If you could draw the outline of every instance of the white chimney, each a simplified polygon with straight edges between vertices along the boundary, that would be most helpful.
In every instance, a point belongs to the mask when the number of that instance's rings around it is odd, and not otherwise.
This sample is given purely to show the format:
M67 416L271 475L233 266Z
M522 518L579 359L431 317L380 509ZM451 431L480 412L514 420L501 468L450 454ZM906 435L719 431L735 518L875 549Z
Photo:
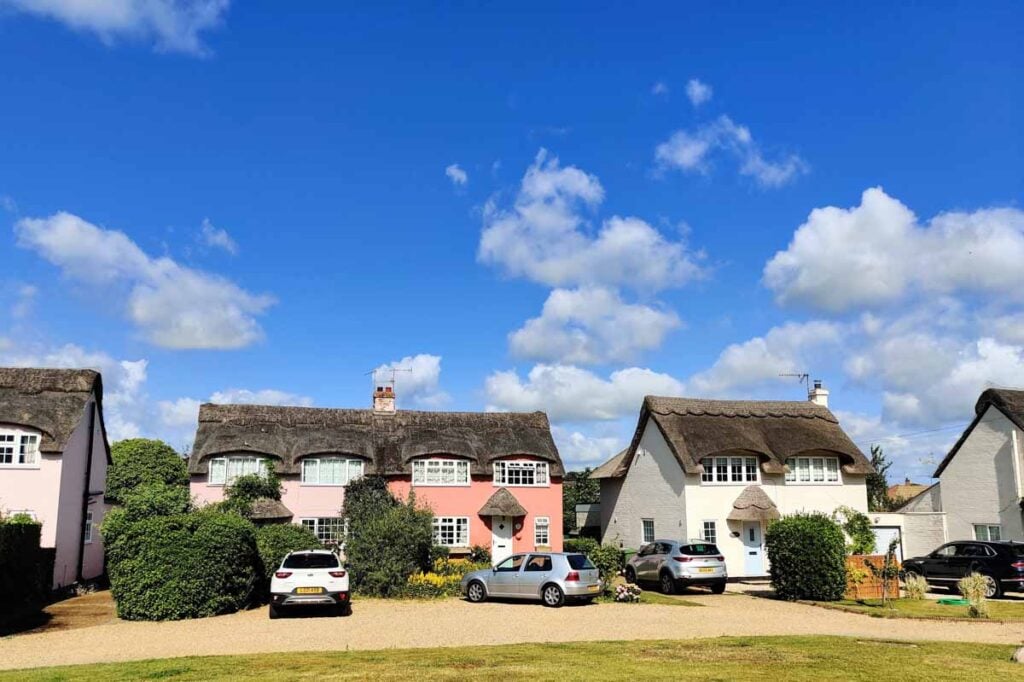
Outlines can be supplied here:
M810 389L808 395L808 400L813 403L828 408L828 401L829 391L822 387L822 381L817 379L813 381L813 388Z
M373 396L373 410L375 414L393 414L396 412L395 399L395 394L392 386L377 386Z

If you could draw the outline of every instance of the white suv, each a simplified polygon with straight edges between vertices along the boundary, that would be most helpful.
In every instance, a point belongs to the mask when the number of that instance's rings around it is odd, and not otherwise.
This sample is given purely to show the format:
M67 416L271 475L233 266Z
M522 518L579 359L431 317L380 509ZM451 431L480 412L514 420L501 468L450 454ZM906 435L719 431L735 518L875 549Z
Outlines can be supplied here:
M351 599L348 574L341 564L337 555L327 550L293 551L286 555L271 581L270 592L269 617L273 619L280 617L282 609L286 607L317 605L329 606L335 615L351 615Z

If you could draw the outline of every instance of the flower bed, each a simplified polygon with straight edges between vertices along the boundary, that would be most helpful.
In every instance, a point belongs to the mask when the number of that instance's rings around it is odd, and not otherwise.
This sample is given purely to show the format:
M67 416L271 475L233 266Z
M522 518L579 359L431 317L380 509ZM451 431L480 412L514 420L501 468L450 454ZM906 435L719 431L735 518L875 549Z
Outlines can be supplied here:
M430 572L414 574L409 577L405 586L401 593L402 597L417 598L436 598L458 596L462 577L470 572L491 567L489 563L474 563L464 559L452 559L445 556L436 560Z

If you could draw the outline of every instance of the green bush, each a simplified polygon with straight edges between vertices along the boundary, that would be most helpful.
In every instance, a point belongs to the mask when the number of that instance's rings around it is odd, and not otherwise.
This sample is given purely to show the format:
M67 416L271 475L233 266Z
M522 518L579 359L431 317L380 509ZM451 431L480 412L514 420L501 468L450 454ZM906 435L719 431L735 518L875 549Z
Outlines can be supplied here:
M973 573L957 581L957 588L964 598L969 602L968 611L968 615L973 618L989 618L989 612L988 603L986 599L987 581L985 577L977 573Z
M162 441L137 438L115 442L111 447L112 464L108 469L105 496L116 503L122 502L123 495L139 486L154 483L162 483L173 486L188 487L189 479L186 462L175 450Z
M846 588L845 539L841 528L828 516L821 513L790 515L770 524L765 536L765 545L770 564L771 581L776 594L783 599L792 600L805 599L823 601L841 600Z
M583 537L578 538L566 539L563 544L564 551L569 552L576 552L585 554L589 556L594 551L600 546L599 542L591 538Z
M268 463L266 472L259 474L247 474L236 478L225 490L225 499L221 506L223 510L236 512L247 518L251 517L253 501L263 498L281 500L282 488L280 479Z
M256 568L259 564L254 527L250 522L235 514L209 510L190 513L148 517L132 521L122 519L113 535L104 523L104 533L112 595L116 602L118 616L128 620L171 620L203 617L234 612L248 605L258 582Z
M102 531L106 547L110 545L128 525L150 517L184 514L193 509L188 488L175 485L169 485L162 482L156 482L142 485L132 490L123 492L121 496L121 504L113 508L105 517L102 524Z
M841 526L843 531L850 542L846 546L847 553L853 555L864 555L871 554L875 551L876 539L870 521L867 515L848 506L841 506L835 510L833 517Z
M322 548L320 541L312 531L302 526L290 524L271 524L256 528L256 542L260 563L261 574L264 581L259 592L261 596L267 591L262 588L268 587L271 576L280 565L282 560L289 552Z
M564 551L581 553L586 555L599 570L607 588L610 589L611 580L621 572L625 565L625 556L621 549L612 545L601 545L595 540L583 537L566 540L563 544Z
M28 519L13 518L0 520L0 604L7 606L41 601L48 594L52 579L52 558L48 562L46 554L40 548L41 524Z
M490 566L492 559L490 550L486 547L481 545L473 545L467 557L470 563L485 565Z
M345 550L354 588L364 595L385 596L402 595L411 575L430 571L432 564L433 531L432 526L433 515L429 510L416 507L414 494L403 504L388 491L386 480L378 476L367 476L349 484L346 491L343 515L348 521L348 533Z

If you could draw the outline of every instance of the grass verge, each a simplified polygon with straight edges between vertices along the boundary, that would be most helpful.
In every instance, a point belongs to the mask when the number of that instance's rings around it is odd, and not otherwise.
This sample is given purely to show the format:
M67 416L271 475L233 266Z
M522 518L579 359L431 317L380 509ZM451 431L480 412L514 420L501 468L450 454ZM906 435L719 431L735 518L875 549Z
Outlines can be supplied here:
M942 605L933 600L916 600L900 599L891 601L889 606L883 606L880 600L868 600L862 601L844 600L836 602L806 602L823 607L882 618L909 618L943 620L962 620L979 621L968 616L968 606ZM989 605L991 617L987 621L1004 622L1024 622L1024 602L1013 602L990 600Z
M165 679L181 680L414 679L424 678L444 680L517 679L545 680L690 679L740 680L860 680L876 682L897 672L901 682L972 679L982 670L988 679L1008 679L1020 674L1020 665L1008 661L1014 647L955 643L910 643L835 637L734 637L702 640L538 644L351 652L314 652L164 659L125 663L48 668L0 673L0 680L112 680Z

